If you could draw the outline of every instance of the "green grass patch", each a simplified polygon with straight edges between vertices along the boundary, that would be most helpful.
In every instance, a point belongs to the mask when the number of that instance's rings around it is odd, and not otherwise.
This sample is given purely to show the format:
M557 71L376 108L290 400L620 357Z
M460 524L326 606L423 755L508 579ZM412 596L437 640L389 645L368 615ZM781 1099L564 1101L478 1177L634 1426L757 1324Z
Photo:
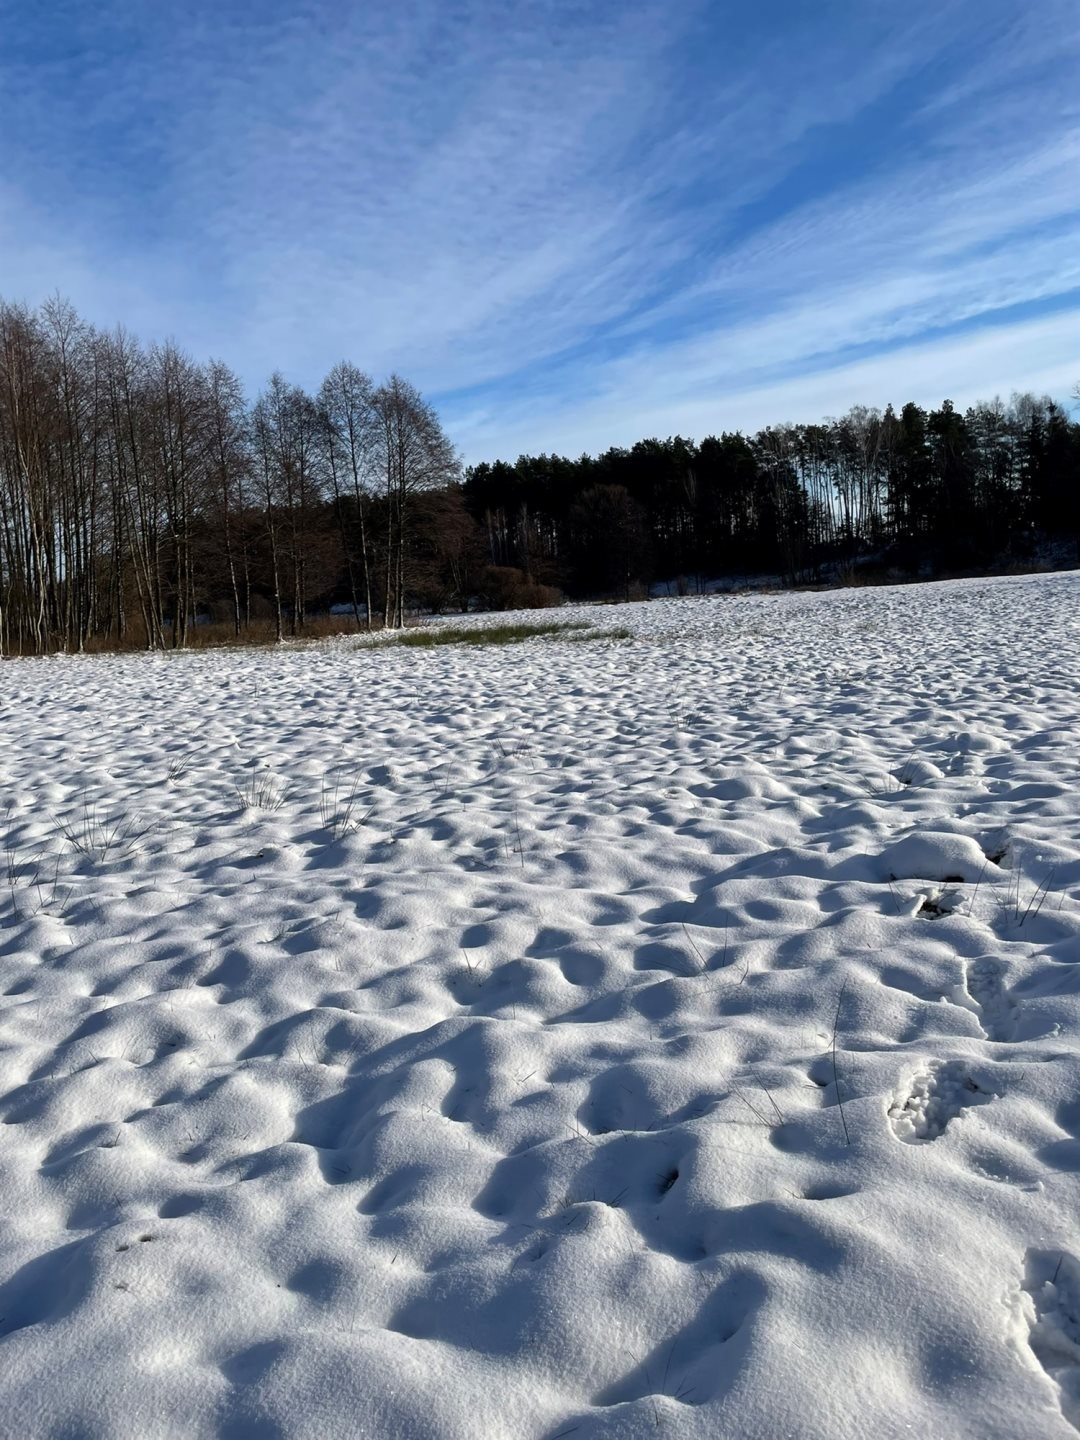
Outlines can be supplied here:
M560 636L568 640L581 641L608 638L631 638L632 632L625 629L595 629L583 620L534 623L525 622L498 624L486 627L446 626L422 627L405 631L385 639L380 643L418 648L431 648L448 645L491 646L520 643L531 639Z
M568 634L565 638L569 641L590 641L608 639L634 639L634 633L631 629L624 627L611 627L609 628L589 629L583 633Z

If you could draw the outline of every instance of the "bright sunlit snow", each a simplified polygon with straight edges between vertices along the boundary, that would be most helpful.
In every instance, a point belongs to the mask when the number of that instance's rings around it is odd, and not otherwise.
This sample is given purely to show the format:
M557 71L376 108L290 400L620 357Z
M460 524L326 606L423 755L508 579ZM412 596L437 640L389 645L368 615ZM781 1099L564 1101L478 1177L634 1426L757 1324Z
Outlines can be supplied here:
M6 852L0 924L0 1430L6 1437L453 1440L949 1437L1075 1440L1080 1406L1080 574L876 590L699 599L562 613L633 637L536 639L511 647L396 649L353 640L271 651L6 661L0 669L0 815Z

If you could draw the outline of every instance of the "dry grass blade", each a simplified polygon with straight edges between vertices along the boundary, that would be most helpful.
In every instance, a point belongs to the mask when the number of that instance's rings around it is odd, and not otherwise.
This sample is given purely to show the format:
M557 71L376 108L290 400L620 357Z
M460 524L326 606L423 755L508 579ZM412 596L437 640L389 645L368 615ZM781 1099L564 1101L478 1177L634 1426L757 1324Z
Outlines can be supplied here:
M850 1146L850 1136L842 1099L840 1092L838 1069L836 1056L837 1042L837 1035L842 1003L849 981L845 979L839 994L834 1019L831 1041L831 1056L834 1088L843 1128L845 1143Z
M741 1090L733 1086L732 1093L746 1106L762 1125L769 1129L773 1128L772 1124L767 1115L755 1106Z
M1018 919L1018 924L1023 925L1029 917L1036 918L1041 910L1047 897L1054 877L1056 873L1056 866L1051 868L1041 885L1037 886L1023 913Z
M768 1100L777 1118L778 1123L784 1124L785 1120L783 1114L780 1109L771 1092L757 1074L754 1072L754 1078L757 1084Z
M515 847L519 856L521 868L524 870L525 866L523 845L518 808L515 803L513 811L513 819L515 831L516 841Z
M681 923L681 927L687 941L698 961L698 969L697 973L706 973L707 969L707 963L700 949L691 935L685 923ZM725 931L725 942L726 940L726 929Z

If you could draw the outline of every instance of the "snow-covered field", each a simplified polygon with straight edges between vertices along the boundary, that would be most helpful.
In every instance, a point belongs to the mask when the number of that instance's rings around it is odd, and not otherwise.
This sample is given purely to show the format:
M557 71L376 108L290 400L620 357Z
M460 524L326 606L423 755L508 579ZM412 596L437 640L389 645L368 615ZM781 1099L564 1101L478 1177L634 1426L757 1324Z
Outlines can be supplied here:
M1080 575L1057 575L886 590L660 602L583 615L633 629L633 639L538 640L507 648L382 649L344 641L298 650L5 662L0 669L0 821L7 851L0 905L0 1432L4 1437L457 1440L947 1437L1070 1440L1080 1422Z

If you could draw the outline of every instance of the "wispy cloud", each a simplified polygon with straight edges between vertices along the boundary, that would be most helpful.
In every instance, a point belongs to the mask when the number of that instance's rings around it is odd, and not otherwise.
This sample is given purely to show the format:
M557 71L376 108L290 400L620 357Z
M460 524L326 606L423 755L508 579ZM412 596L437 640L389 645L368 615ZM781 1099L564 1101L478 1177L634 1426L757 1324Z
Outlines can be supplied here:
M65 0L32 14L16 0L0 0L0 134L0 292L33 301L58 288L99 323L119 322L231 361L254 387L274 366L311 385L343 354L376 371L399 367L435 394L467 455L625 443L645 431L706 430L907 395L946 358L967 371L942 377L954 398L976 377L998 389L1064 382L1080 296L1080 100L1075 96L1080 20L1073 4L967 0L903 7L832 0L820 6L765 0L741 18L703 0L623 6L601 0L377 0L353 8L328 0L191 0L182 25L159 8Z
M455 412L455 434L467 453L479 460L543 451L574 455L633 443L644 436L681 434L696 438L735 429L752 430L782 422L816 422L857 405L881 406L887 401L933 405L947 397L962 408L981 399L1006 398L1017 389L1063 397L1080 377L1080 308L982 331L894 347L881 352L785 374L782 366L753 376L741 372L736 360L710 370L672 350L662 370L647 356L623 361L603 386L573 398L547 391L494 406L480 401Z

